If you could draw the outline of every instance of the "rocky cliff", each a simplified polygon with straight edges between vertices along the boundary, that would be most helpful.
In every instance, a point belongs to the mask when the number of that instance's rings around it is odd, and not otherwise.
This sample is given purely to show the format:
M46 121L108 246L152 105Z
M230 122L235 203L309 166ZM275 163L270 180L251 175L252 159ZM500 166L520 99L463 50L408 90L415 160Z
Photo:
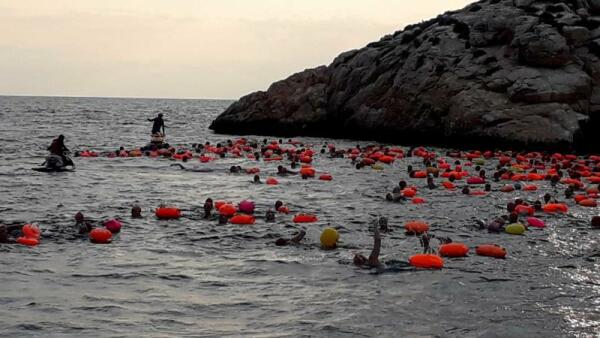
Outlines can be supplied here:
M285 136L306 135L375 139L404 143L442 144L467 146L492 145L527 147L599 149L600 140L592 135L600 126L600 0L541 1L523 0L486 0L471 4L462 10L446 13L428 21L409 26L361 49L346 52L340 55L329 65L303 71L271 85L267 91L250 94L235 102L211 124L210 128L219 133L262 134Z

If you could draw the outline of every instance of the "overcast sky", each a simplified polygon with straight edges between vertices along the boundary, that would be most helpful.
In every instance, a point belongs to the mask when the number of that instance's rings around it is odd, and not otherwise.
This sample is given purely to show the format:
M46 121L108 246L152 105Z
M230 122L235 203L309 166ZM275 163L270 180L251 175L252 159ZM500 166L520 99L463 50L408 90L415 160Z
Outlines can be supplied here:
M304 69L330 63L340 52L361 47L409 24L430 18L448 10L461 8L472 1L465 0L150 0L0 0L0 95L47 95L190 98L235 98L253 91L266 89L270 83Z

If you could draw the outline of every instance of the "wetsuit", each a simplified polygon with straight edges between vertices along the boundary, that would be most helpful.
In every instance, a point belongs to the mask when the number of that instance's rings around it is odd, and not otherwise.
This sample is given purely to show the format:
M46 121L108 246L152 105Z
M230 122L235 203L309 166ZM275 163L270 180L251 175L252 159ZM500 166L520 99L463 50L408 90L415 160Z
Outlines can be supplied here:
M148 120L153 122L152 133L153 134L160 133L162 128L163 135L164 133L164 120L161 118L163 117L157 117L153 119L150 119Z
M48 149L52 155L53 154L58 155L62 157L64 154L64 152L68 152L69 151L64 144L63 141L57 138L58 139L54 139Z
M63 141L59 138L55 139L54 139L48 149L50 152L52 154L60 156L63 162L63 165L72 165L72 161L68 160L65 155L65 152L67 152L70 150L64 145Z

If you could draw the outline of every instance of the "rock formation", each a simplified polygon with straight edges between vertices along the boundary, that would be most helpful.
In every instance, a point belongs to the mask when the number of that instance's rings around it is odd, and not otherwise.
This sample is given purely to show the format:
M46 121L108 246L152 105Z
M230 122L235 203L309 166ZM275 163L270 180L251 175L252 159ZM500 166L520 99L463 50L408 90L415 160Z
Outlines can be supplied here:
M222 133L278 135L283 136L306 135L384 140L400 143L440 144L478 147L483 145L528 147L594 149L600 148L600 140L592 135L600 125L600 0L535 1L531 0L485 0L406 28L358 50L349 51L340 55L329 65L303 71L271 85L267 91L250 94L235 102L210 125L212 130Z

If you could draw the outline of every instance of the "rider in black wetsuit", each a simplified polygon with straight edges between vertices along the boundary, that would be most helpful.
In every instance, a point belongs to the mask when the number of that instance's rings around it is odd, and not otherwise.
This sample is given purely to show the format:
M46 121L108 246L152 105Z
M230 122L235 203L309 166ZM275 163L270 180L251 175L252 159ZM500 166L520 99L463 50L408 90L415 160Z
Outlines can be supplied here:
M148 121L153 122L152 132L150 133L154 134L161 133L161 129L164 136L165 132L165 128L164 124L163 115L161 112L156 118L152 119L148 119Z
M51 145L47 148L50 152L51 154L60 156L63 161L64 166L65 165L71 165L73 164L65 155L66 152L69 152L69 150L64 144L64 136L60 134L57 138L52 141Z

